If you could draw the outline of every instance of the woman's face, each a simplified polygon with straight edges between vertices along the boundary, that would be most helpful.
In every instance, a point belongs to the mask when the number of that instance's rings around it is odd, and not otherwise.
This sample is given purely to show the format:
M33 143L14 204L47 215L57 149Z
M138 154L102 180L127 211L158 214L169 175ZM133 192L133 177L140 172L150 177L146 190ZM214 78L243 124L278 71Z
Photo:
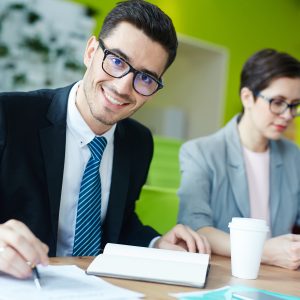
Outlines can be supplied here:
M293 78L281 77L283 78L274 79L269 86L260 92L255 101L253 94L247 101L243 101L245 110L245 115L249 120L252 128L251 128L258 137L274 140L279 139L292 121L293 117L289 108L280 114L276 114L270 110L270 99L274 99L273 102L279 103L279 101L284 101L288 104L297 103L300 101L300 78Z

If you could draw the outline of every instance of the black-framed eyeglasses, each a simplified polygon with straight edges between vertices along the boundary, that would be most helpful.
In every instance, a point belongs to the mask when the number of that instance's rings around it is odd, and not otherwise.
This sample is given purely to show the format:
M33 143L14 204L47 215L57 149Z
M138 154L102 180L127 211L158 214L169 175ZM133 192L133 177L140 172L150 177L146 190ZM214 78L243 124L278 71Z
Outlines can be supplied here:
M146 96L150 96L159 90L163 88L163 84L161 79L158 79L151 75L145 72L139 71L134 68L126 61L120 57L116 54L105 48L103 41L99 38L99 45L103 51L104 55L102 63L102 68L105 73L115 78L121 78L125 76L131 72L134 73L133 82L133 87L135 91L141 95Z
M269 103L269 108L271 112L277 115L283 114L287 109L290 109L290 112L293 117L300 116L300 98L299 100L295 102L290 104L283 100L282 99L270 98L260 93L257 93L256 95Z

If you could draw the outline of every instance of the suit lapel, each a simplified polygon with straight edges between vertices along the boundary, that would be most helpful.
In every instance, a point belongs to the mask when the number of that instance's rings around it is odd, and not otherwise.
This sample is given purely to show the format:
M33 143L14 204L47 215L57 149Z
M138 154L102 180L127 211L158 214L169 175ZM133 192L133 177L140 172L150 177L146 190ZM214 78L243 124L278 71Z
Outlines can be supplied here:
M130 151L129 146L126 142L126 135L124 126L122 122L117 124L114 139L114 152L111 183L109 200L107 213L104 227L106 240L110 242L118 242L122 224L123 222L125 205L128 192L129 183L130 161L129 163Z
M56 242L58 226L58 221L60 201L64 164L66 135L66 121L68 96L71 87L61 89L60 88L53 98L47 114L47 118L51 123L50 127L42 128L40 131L41 146L44 157L45 168L48 187L48 194L50 201L50 208L53 234Z
M226 126L225 135L227 154L227 167L229 179L231 184L230 185L232 189L235 201L243 217L249 217L250 215L249 195L247 179L246 171L244 165L243 152L240 141L237 126L237 119L235 118Z
M276 142L271 141L270 144L270 178L269 189L270 193L269 197L270 201L269 205L270 207L270 215L271 227L272 229L272 224L274 224L277 217L281 197L282 185L281 186L282 178L282 163L283 165L282 159L278 145Z

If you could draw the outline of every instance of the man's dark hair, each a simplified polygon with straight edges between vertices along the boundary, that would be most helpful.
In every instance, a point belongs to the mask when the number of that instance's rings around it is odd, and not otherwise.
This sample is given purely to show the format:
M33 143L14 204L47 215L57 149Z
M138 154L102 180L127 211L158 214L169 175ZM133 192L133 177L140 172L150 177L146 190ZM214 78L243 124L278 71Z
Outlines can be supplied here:
M255 96L261 91L268 87L273 80L279 78L283 77L294 78L300 78L300 61L288 54L283 52L279 52L273 49L264 49L257 52L247 60L242 69L241 76L240 90L244 87L248 87L252 91Z
M171 65L175 58L178 44L176 33L172 20L158 7L148 2L141 0L127 0L129 1L118 2L116 6L105 18L103 25L99 34L99 38L104 39L111 33L120 22L127 22L135 26L146 34L150 38L154 41L160 43L168 53L169 57L166 65L165 70Z

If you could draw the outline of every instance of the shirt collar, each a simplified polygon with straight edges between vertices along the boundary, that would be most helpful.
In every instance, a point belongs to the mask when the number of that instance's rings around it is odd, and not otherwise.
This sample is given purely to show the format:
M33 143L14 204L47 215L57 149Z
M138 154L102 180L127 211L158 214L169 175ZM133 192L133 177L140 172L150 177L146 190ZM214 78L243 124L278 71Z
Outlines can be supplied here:
M75 138L76 142L78 142L79 146L82 147L86 145L92 141L96 135L89 127L81 115L77 108L75 103L76 99L76 94L81 81L78 81L72 88L69 94L68 101L67 122L67 126L71 133ZM113 139L114 131L115 133L116 123L110 129L101 136L106 137L108 143Z

